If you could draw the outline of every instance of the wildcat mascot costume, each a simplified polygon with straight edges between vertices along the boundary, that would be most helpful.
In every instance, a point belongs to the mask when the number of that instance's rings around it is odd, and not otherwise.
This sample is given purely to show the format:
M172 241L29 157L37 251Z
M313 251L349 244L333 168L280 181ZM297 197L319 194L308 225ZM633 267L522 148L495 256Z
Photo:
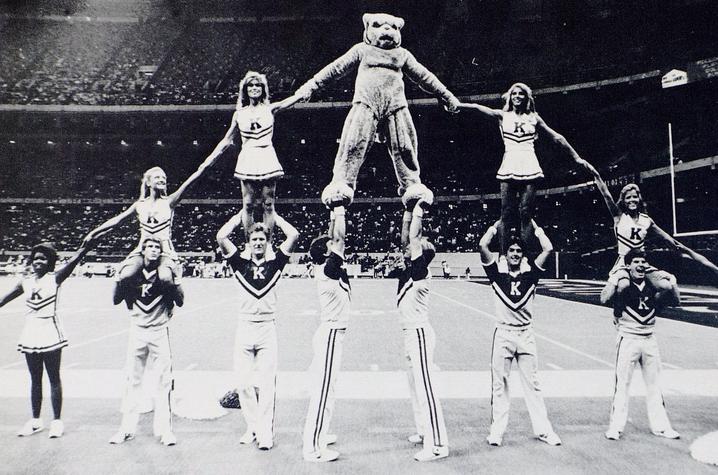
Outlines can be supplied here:
M434 194L420 182L416 131L408 108L403 81L404 73L423 89L442 98L450 112L458 111L458 99L425 67L407 50L401 47L401 29L404 25L404 19L383 13L373 14L363 14L364 32L364 42L355 45L343 55L325 67L298 89L297 94L306 100L317 90L332 80L343 76L354 68L358 68L352 107L345 121L334 166L332 182L326 187L322 195L322 201L330 207L340 204L348 205L352 201L358 173L377 131L386 138L389 152L392 159L399 185L399 192L405 205L421 197L430 205Z

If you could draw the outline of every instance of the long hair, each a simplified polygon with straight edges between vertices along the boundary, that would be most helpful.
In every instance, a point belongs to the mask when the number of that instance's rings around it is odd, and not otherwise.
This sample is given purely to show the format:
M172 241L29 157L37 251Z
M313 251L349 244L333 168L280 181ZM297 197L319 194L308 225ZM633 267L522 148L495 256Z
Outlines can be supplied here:
M625 202L625 196L631 191L635 191L637 194L639 199L638 208L638 212L646 213L646 206L644 201L639 187L637 184L633 183L626 185L621 189L617 203L616 203L619 209L622 213L628 213L628 208Z
M532 91L530 87L524 83L519 82L512 85L502 96L504 100L504 105L503 110L508 112L509 111L513 111L515 110L510 96L513 89L518 88L522 90L526 95L525 111L516 111L522 113L531 113L536 111L534 97Z
M149 169L144 172L140 187L140 200L143 200L150 196L151 192L150 189L149 178L154 172L159 171L166 175L166 174L162 168L158 166ZM165 186L165 189L161 191L161 196L166 197L167 195Z
M31 264L35 254L40 253L46 256L48 262L48 266L49 272L53 272L55 268L56 263L58 256L56 250L52 244L47 242L43 242L36 245L31 249L30 256L30 262Z
M250 104L250 100L247 91L248 82L253 79L259 81L262 85L263 91L259 101L262 104L269 104L269 92L267 79L265 75L255 71L248 71L239 84L239 92L237 102L237 109Z

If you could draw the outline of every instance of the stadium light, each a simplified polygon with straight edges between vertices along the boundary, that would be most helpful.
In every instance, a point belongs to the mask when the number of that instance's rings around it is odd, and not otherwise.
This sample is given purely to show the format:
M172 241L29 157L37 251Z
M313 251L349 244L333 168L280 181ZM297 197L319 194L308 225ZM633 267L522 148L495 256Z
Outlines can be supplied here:
M55 143L53 141L49 140L47 140L47 144L50 145L54 145Z
M300 144L304 145L305 143L306 145L306 141L303 137L300 141Z
M198 146L199 145L198 140L194 139L196 140L193 140L192 144L195 146Z
M124 140L121 140L120 143L121 146L126 146L130 145Z
M12 140L10 140L9 143L12 144L16 144L16 141Z
M157 146L163 146L163 142L161 140L157 140L156 143Z

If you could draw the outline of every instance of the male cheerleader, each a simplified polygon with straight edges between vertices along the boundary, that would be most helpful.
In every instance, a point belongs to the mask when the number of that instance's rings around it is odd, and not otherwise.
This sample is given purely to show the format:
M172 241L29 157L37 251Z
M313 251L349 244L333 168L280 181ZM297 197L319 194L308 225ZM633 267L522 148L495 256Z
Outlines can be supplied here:
M309 252L313 264L320 305L320 324L315 333L312 342L314 355L309 371L309 381L310 399L303 434L303 459L309 462L327 462L337 460L339 452L325 448L327 444L334 443L336 436L327 433L334 407L334 387L341 364L343 341L349 319L351 292L350 285L344 259L346 223L344 206L336 206L330 213L330 224L328 234L316 238L312 241Z
M449 455L448 440L441 403L435 393L437 384L433 376L433 357L436 339L434 331L428 319L429 285L431 274L428 267L435 255L435 248L427 239L422 237L423 206L428 206L425 201L419 200L411 210L405 210L402 225L401 239L405 259L399 263L401 270L398 283L397 302L403 334L408 378L415 424L417 433L409 437L409 441L416 444L423 442L423 449L414 455L415 460L423 462L445 458Z
M613 273L601 293L601 302L605 304L615 299L614 308L617 313L614 322L618 331L616 349L615 386L609 426L604 436L610 440L619 440L626 424L628 414L629 390L632 375L635 365L640 365L646 389L646 405L650 428L654 435L672 439L680 439L680 434L673 429L668 418L659 384L661 364L657 341L654 335L656 316L664 307L679 304L679 290L674 281L669 289L657 289L646 277L646 270L651 266L647 263L645 252L638 249L632 249L624 257L625 264L628 268L628 277ZM618 277L626 281L623 286L618 281Z
M240 253L229 237L242 223L244 211L240 211L222 226L215 236L239 286L236 296L236 306L238 314L238 322L235 340L234 366L238 383L237 392L247 426L246 432L240 439L240 444L250 444L256 441L259 449L268 450L273 447L277 361L277 340L275 322L276 296L276 285L281 277L282 271L289 259L289 255L299 236L297 229L275 213L273 218L286 237L275 256L267 259L267 249L270 230L259 222L250 227L246 248ZM253 376L255 368L259 374L257 378ZM256 386L252 383L256 379Z
M492 225L482 237L479 244L483 265L495 294L496 322L492 345L492 392L491 401L492 415L490 432L486 440L491 446L500 446L507 426L510 404L510 399L508 382L512 364L515 359L522 381L524 396L534 433L539 440L553 446L561 445L561 440L554 431L548 418L537 375L537 356L534 332L532 327L534 294L544 265L553 248L552 243L541 228L532 219L531 223L542 250L533 262L523 259L523 243L517 235L509 239L506 255L507 268L500 268L494 256L489 250L489 246L497 231L496 225Z
M173 446L177 441L172 429L171 402L171 393L174 383L172 373L172 362L169 338L169 325L174 305L182 306L184 302L184 293L178 280L168 284L158 278L158 272L161 263L162 243L158 238L148 237L141 243L141 253L143 258L142 277L137 289L131 289L116 281L113 299L115 306L124 300L130 302L130 310L131 322L126 365L127 377L126 389L122 406L122 419L120 430L109 440L110 444L120 444L134 438L138 423L141 403L143 377L148 361L152 361L153 367L159 376L159 383L154 398L154 435L160 437L162 445Z

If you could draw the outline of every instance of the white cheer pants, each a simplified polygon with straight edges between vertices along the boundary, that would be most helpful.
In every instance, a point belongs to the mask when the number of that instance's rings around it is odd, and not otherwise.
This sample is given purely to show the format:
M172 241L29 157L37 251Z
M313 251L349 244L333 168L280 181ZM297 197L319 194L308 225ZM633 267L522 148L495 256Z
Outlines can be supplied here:
M259 442L273 442L274 430L275 402L277 366L277 341L276 328L274 320L257 322L248 321L239 319L235 338L234 361L235 376L238 382L237 390L244 418L248 429L255 433Z
M448 440L441 403L436 394L436 381L434 377L434 367L433 358L436 339L432 325L427 324L422 327L416 328L403 329L405 354L413 412L417 433L423 436L425 447L444 446L448 445Z
M615 383L614 394L609 426L609 430L614 430L620 432L624 430L628 415L629 391L632 375L636 365L640 365L646 391L646 405L649 424L652 431L663 431L672 429L668 418L659 384L661 361L657 341L654 335L646 336L637 336L618 333L616 348Z
M142 382L148 361L152 362L153 371L159 376L159 383L153 391L154 395L154 429L155 435L161 435L172 429L171 406L171 392L173 388L172 361L169 337L169 330L167 326L159 328L143 328L132 324L130 328L126 365L125 369L127 377L126 388L122 405L122 419L121 428L123 432L135 434L139 417L139 411L143 397Z
M323 447L321 443L322 435L327 433L334 410L334 388L341 365L343 341L345 336L346 328L332 328L327 322L322 322L316 331L312 340L314 355L308 374L308 386L310 397L303 433L303 453L310 454L317 452Z
M514 330L496 327L493 338L491 362L492 385L491 406L492 410L491 427L490 432L492 436L502 437L507 427L510 405L509 378L513 361L515 360L521 379L525 401L531 421L534 434L538 436L554 431L548 418L537 375L538 369L536 346L534 332L532 328Z

